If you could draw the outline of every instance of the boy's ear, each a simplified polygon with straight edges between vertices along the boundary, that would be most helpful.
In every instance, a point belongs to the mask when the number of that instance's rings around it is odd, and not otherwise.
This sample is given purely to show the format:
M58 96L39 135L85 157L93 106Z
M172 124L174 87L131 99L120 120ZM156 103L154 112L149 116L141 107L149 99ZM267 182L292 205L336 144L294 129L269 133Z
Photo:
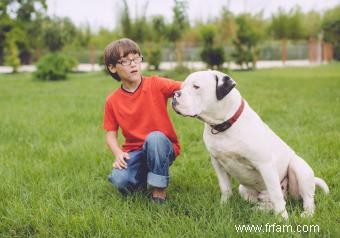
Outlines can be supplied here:
M109 69L111 73L116 73L117 71L115 66L111 64L109 64L108 69Z

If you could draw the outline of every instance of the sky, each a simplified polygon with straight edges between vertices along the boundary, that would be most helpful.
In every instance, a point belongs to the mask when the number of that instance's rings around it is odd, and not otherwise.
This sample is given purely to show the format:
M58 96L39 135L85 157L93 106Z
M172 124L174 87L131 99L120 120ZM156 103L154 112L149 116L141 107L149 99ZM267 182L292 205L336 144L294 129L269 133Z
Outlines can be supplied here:
M340 4L340 0L188 0L187 12L190 22L194 22L198 20L205 21L212 18L217 17L221 10L224 6L236 14L244 12L256 13L262 10L264 11L264 17L268 18L281 7L288 11L298 4L304 12L315 10L321 13L328 9ZM123 5L121 0L47 0L48 8L48 15L53 16L67 17L71 18L74 23L79 26L89 24L92 29L98 29L101 27L112 29L117 26L119 12ZM147 16L162 15L170 22L172 18L172 8L174 5L174 0L127 0L130 11L131 17L140 16L145 12Z

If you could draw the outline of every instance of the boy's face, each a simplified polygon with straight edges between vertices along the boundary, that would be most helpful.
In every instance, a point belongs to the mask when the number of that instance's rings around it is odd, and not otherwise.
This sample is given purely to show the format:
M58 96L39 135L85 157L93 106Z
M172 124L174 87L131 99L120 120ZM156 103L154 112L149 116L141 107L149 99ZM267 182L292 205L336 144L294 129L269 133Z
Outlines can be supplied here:
M126 56L120 58L115 66L111 65L109 65L109 70L113 73L117 73L119 76L122 82L126 82L131 83L138 82L141 78L141 66L142 58L143 57L138 54L131 53Z

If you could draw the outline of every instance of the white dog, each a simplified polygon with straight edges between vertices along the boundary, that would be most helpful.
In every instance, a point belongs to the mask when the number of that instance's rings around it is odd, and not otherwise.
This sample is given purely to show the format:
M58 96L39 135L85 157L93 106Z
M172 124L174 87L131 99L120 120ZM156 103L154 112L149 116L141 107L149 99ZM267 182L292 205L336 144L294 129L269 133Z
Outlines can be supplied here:
M277 214L281 214L287 220L288 216L285 206L284 196L288 186L289 194L296 198L302 198L304 211L301 216L311 216L314 212L314 201L315 185L321 187L325 193L329 192L328 186L322 179L315 177L313 171L307 163L302 159L265 124L242 97L235 87L235 83L229 76L217 71L201 71L190 74L183 83L181 90L175 93L173 100L173 107L175 111L184 116L196 117L206 123L203 138L206 146L211 156L212 164L216 172L221 192L221 202L225 202L231 195L231 177L235 177L240 184L239 189L240 195L245 199L271 209Z

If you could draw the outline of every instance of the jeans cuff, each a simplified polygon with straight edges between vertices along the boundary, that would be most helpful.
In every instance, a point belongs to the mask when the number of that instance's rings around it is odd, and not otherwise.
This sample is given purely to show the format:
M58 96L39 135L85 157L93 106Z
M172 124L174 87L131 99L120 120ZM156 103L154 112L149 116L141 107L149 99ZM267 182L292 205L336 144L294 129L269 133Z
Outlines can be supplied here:
M147 176L147 182L149 186L161 188L166 188L168 186L169 182L169 176L158 175L151 172L149 172Z

